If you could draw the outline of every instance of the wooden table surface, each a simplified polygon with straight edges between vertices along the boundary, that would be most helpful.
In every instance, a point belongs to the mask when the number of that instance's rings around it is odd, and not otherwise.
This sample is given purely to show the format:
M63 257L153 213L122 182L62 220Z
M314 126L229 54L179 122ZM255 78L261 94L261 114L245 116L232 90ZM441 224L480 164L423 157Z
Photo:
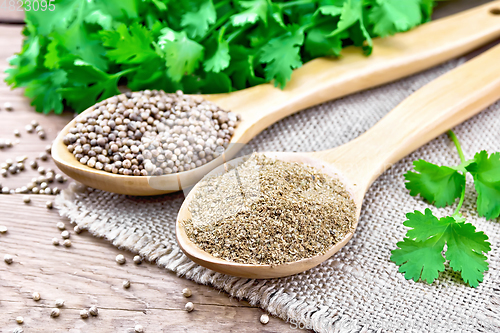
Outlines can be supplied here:
M31 203L25 205L22 194L0 196L0 225L6 225L9 232L0 235L0 333L12 332L19 325L27 332L133 332L134 326L140 323L146 332L294 332L289 324L277 318L271 318L269 324L263 326L258 319L264 311L232 298L210 287L198 285L149 263L136 265L132 262L133 254L119 250L106 241L92 237L89 233L75 234L67 220L59 216L56 209L48 210L44 204L55 197L46 195L31 195ZM22 24L11 24L21 20L22 14L5 12L0 11L0 77L0 138L20 141L12 147L0 150L0 163L26 154L33 161L55 137L57 132L73 117L70 113L61 116L37 114L19 89L11 91L3 81L8 57L20 50ZM26 170L17 175L0 178L0 183L11 188L22 187L38 174L33 170ZM451 1L437 11L437 16L442 16L488 1ZM72 247L52 246L52 238L59 237L60 232L55 225L62 221L71 232ZM47 140L41 140L34 134L28 134L23 127L35 119L46 129ZM79 311L92 305L99 306L99 316L84 320L79 317ZM50 312L57 298L66 301L59 318L50 318ZM114 261L118 253L124 254L128 262L121 266ZM192 301L196 309L190 314L183 310L186 301ZM180 292L187 286L193 291L193 296L187 300ZM14 262L9 266L2 260L5 253L14 256ZM13 103L14 111L7 111L2 107L5 102ZM35 302L31 297L33 292L41 293L41 301ZM56 168L52 161L39 163L46 168ZM124 289L121 284L126 279L132 283L130 289ZM14 319L18 316L24 317L24 324L18 325ZM21 137L16 138L13 133L14 129L21 130Z

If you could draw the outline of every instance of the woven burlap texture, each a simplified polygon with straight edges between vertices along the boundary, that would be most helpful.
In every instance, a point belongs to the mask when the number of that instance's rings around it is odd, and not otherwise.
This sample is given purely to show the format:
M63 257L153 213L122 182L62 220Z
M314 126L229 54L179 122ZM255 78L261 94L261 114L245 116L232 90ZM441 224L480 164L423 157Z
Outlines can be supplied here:
M472 288L463 283L459 274L447 268L432 285L405 280L395 264L390 261L391 252L408 230L403 225L406 213L430 207L438 217L451 214L456 206L437 209L416 198L410 196L404 185L404 173L410 169L414 160L422 158L433 163L452 165L458 164L459 160L454 146L446 135L442 135L397 163L377 179L366 194L357 231L351 241L340 251L324 263L310 270L291 277L269 280L256 280L237 278L217 273L199 266L188 259L177 246L174 227L177 213L183 199L183 193L154 197L134 197L114 194L73 185L56 199L61 214L96 236L106 238L116 246L140 254L149 260L188 279L226 291L229 295L246 300L289 322L292 327L307 328L322 332L500 332L500 225L498 220L488 221L477 216L475 203L476 195L472 182L468 180L465 203L462 209L471 223L489 236L492 248L488 255L489 269L478 288ZM308 151L328 149L350 141L366 131L406 97L422 86L458 65L462 61L456 60L400 81L349 96L302 111L275 124L253 139L241 152L248 154L253 151ZM468 158L472 158L475 152L485 149L490 152L500 151L500 102L454 129Z

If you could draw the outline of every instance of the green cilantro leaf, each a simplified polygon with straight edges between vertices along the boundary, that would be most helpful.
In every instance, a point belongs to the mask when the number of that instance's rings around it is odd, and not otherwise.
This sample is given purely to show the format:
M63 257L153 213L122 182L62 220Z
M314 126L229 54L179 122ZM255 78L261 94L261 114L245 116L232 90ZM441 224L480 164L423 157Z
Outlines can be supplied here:
M231 21L234 26L240 26L251 23L256 23L260 19L262 22L267 23L267 16L268 4L266 0L251 0L247 1L238 1L239 5L247 10L240 13L236 14L231 17Z
M217 14L214 6L212 0L204 0L199 7L197 11L188 12L184 14L181 21L181 25L186 31L189 37L193 39L197 37L203 36L208 30L210 25L215 23Z
M307 32L304 45L305 45L305 49L311 56L313 58L320 56L339 56L342 49L341 33L334 36L329 36L332 30L333 24L326 23L313 28Z
M487 241L488 237L482 232L477 232L474 226L467 222L458 214L438 219L426 208L425 215L418 211L407 214L407 220L404 225L413 228L408 231L405 240L396 244L399 248L392 251L391 260L402 267L398 270L405 274L405 278L416 281L420 278L431 284L444 269L444 259L441 253L447 243L446 259L450 260L450 267L456 271L461 272L462 279L471 286L476 287L482 281L484 272L489 268L484 254L491 250L490 245Z
M56 10L47 10L45 11L33 9L33 0L28 4L27 0L25 6L25 12L26 20L32 23L36 28L37 33L44 36L48 35L57 28L67 28L77 15L77 11L82 9L85 4L85 0L59 0L54 3Z
M9 68L5 71L7 75L6 82L14 87L23 87L29 84L33 80L37 79L39 74L39 69L37 65L37 60L40 53L40 40L38 36L24 42L22 51L18 54L13 56L9 59L9 64L15 67Z
M368 17L374 24L373 31L378 35L383 37L388 35L392 35L397 32L406 31L422 22L422 14L420 8L420 4L421 0L409 0L405 1L397 0L376 0Z
M242 89L248 86L251 86L266 82L263 78L256 76L256 72L254 67L254 63L256 59L256 57L251 50L246 48L242 46L230 46L231 65L226 71L231 78L233 85L236 89Z
M405 187L410 190L410 195L414 196L419 195L429 202L434 204L437 208L452 204L461 194L462 189L465 184L465 176L453 168L445 166L440 166L421 160L412 162L416 172L408 171L405 175L406 182Z
M59 89L68 81L68 74L64 71L59 69L51 72L47 72L40 75L37 79L32 81L26 86L25 93L26 96L32 99L31 105L35 106L36 111L46 113L53 111L57 114L61 113L63 109L62 99L63 99Z
M466 167L467 171L471 173L473 177L476 190L478 194L477 203L477 209L480 216L484 216L488 219L494 219L500 216L500 153L498 152L490 155L489 157L486 151L481 151L474 156L473 162Z
M301 66L300 47L304 41L304 33L299 29L295 28L283 35L272 39L261 50L259 61L266 64L265 71L267 80L275 80L275 86L280 86L284 87L287 81L291 78L292 70Z
M217 45L211 53L211 55L207 55L207 59L204 62L204 68L206 72L213 72L217 73L223 70L228 67L230 63L229 44L226 40L218 40Z
M163 51L166 61L167 71L170 76L175 82L179 82L184 75L193 73L194 70L198 68L200 62L203 58L204 52L204 47L196 42L188 38L185 31L180 32L176 32L168 28L161 29L162 34L159 38L158 44Z
M479 282L483 282L483 273L488 270L488 265L486 256L482 254L491 250L489 242L485 241L489 238L482 232L477 232L474 226L469 223L454 223L450 221L447 242L448 247L446 253L446 257L450 262L450 267L455 271L461 272L462 279L472 287L477 287ZM451 219L454 217L449 217L445 219Z
M108 57L118 63L125 64L138 64L149 61L158 56L152 46L153 38L151 32L146 28L134 22L128 29L125 24L121 24L115 31L102 31L103 45L110 48L106 53Z
M391 260L400 266L399 271L401 273L405 273L405 278L416 281L420 278L430 284L436 279L438 278L440 272L444 271L445 267L444 266L445 259L441 253L444 247L444 242L441 238L437 242L432 239L422 242L417 242L406 237L402 242L397 243L398 249L392 251Z

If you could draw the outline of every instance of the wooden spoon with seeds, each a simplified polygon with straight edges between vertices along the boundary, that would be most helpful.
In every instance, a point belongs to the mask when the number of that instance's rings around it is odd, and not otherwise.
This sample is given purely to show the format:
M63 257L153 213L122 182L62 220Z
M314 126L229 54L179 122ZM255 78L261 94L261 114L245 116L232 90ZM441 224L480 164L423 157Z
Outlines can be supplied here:
M309 153L265 153L266 156L286 161L304 163L341 180L352 195L357 207L357 219L359 219L363 197L374 180L385 170L400 159L444 132L476 114L500 98L500 44L463 65L447 73L423 87L406 99L369 130L351 142L329 150ZM306 259L275 266L263 265L241 264L216 258L199 248L187 236L182 223L191 217L189 206L198 188L199 184L194 187L186 198L179 212L176 225L176 232L178 243L185 254L196 263L215 271L231 275L250 278L273 278L286 276L298 273L314 267L329 258L349 241L354 233L349 233L346 237L323 254ZM209 176L223 173L228 169L225 163L206 175ZM239 158L228 162L234 165L241 163L243 158Z
M374 39L373 55L365 57L358 48L351 47L344 49L340 59L318 58L294 71L292 78L283 91L270 84L265 84L226 94L204 95L204 98L215 103L221 107L241 115L242 120L235 131L228 148L224 154L225 158L231 158L250 140L267 127L281 119L298 111L317 104L398 79L426 69L465 53L500 37L500 1L493 1L487 4L452 16L427 23L408 32L382 39ZM63 144L63 139L77 120L73 120L60 133L53 144L52 156L58 167L70 177L86 185L111 192L132 195L157 195L177 191L195 184L208 172L223 162L223 158L217 158L201 167L183 172L155 177L143 176L128 176L110 173L80 164ZM90 113L92 109L83 112Z

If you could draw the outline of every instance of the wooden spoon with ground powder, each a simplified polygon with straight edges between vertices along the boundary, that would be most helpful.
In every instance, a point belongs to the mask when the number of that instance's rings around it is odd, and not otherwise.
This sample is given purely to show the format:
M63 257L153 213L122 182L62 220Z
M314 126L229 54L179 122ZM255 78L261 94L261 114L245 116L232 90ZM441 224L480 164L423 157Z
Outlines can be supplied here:
M273 278L291 275L310 269L329 258L348 242L356 228L364 195L374 180L394 163L427 142L476 114L500 98L500 49L499 45L442 76L420 89L401 103L372 128L351 142L326 151L307 153L265 153L266 158L255 156L233 160L215 169L191 190L179 212L176 225L177 240L184 253L196 263L221 273L248 278Z

